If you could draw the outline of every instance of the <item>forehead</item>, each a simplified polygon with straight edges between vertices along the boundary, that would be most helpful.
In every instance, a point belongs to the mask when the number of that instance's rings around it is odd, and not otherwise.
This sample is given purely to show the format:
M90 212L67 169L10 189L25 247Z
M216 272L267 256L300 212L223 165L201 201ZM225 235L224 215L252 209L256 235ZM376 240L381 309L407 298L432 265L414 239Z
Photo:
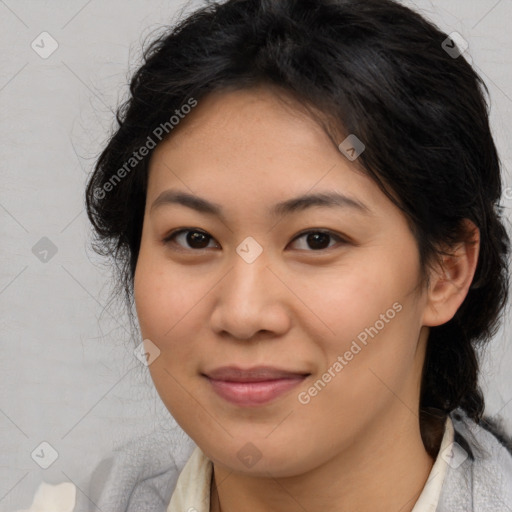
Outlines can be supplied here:
M220 147L231 145L230 157L236 156L234 151L242 145L246 151L245 142L254 147L264 143L270 151L272 142L283 150L284 143L305 149L312 147L321 151L321 144L326 142L327 134L312 117L304 105L280 88L260 85L246 89L229 90L221 90L210 93L201 98L193 109L179 121L178 125L174 127L167 140L154 151L160 151L167 141L174 147L185 145L192 136L195 144L199 143L209 147L212 143ZM312 111L321 118L322 114L311 107Z
M211 198L215 202L224 203L232 200L232 193L245 196L248 205L258 199L276 203L284 198L311 192L333 191L348 196L358 196L361 203L374 204L387 200L375 183L362 171L356 162L350 162L339 150L318 122L297 105L295 100L276 95L273 90L265 88L210 93L200 100L196 106L155 150L150 161L148 195L153 199L166 188L179 188L184 191Z

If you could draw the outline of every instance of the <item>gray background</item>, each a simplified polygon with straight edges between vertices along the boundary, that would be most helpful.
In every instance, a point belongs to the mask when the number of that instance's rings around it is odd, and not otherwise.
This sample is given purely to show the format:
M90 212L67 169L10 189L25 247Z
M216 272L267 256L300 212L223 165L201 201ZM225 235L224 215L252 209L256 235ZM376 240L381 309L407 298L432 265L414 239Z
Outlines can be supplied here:
M51 1L0 0L0 112L1 176L0 199L1 242L0 295L1 321L0 368L0 511L10 511L29 505L39 482L57 483L70 480L81 488L97 462L114 447L139 434L167 427L174 422L156 394L146 369L135 359L122 306L108 301L111 286L109 268L89 249L90 231L84 210L83 195L87 175L114 125L113 111L126 94L129 75L138 65L143 38L174 20L185 3L159 0L144 1L96 0ZM512 149L512 33L509 26L512 15L512 0L447 0L439 1L403 2L416 8L447 32L459 31L470 44L467 52L491 91L491 121L504 168L507 195L503 203L510 220L512 203L512 180L510 176ZM499 413L512 431L512 349L510 345L511 312L484 357L482 385L485 389L488 413ZM45 470L36 465L30 454L45 440L59 453L56 462ZM48 36L38 36L46 30L58 44L57 50L44 60L30 45L46 37L43 52L51 48ZM198 2L187 4L185 12L190 11Z

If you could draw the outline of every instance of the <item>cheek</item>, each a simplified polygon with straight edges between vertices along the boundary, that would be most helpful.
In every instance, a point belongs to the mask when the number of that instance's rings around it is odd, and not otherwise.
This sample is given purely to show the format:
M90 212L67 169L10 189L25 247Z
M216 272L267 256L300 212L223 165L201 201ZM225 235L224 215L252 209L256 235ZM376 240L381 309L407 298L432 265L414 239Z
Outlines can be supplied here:
M198 330L197 310L195 306L205 291L189 280L182 272L170 270L169 266L156 261L155 257L149 259L145 253L141 251L134 278L134 300L142 338L151 340L160 350L158 357L148 366L156 390L169 411L182 427L193 431L193 427L186 422L190 412L190 397L194 392L192 376L196 374L197 354L201 352L195 334Z
M360 260L357 264L345 265L341 268L337 268L320 278L313 279L304 294L321 322L328 328L326 339L338 350L344 349L344 343L350 345L350 341L378 322L381 324L380 316L391 309L388 316L393 317L395 312L392 307L395 302L402 302L404 298L405 283L400 282L400 277L391 275L390 269L378 268L373 259L367 262Z
M149 338L154 342L161 337L164 332L172 326L172 321L173 311L172 304L176 302L169 293L163 293L162 278L161 273L157 271L141 253L137 265L134 278L134 298L137 315L143 338ZM168 322L165 321L164 309L168 311Z
M204 275L192 268L187 270L157 256L148 257L142 252L137 265L134 280L134 298L137 315L143 339L148 339L158 347L160 355L149 367L157 387L174 387L173 382L168 382L171 374L182 382L197 373L197 366L204 351L201 341L209 336L203 332L206 326L205 317L209 298L208 293L218 280L213 276Z
M203 291L199 283L187 277L182 270L174 268L168 261L164 261L150 250L142 249L138 260L134 278L134 300L141 331L143 336L151 339L156 343L166 343L166 339L172 339L171 335L179 329L181 320L187 316L198 301Z
M420 310L414 291L418 275L417 262L413 253L400 260L394 255L382 251L377 259L373 253L369 258L361 257L346 269L337 269L333 275L324 280L325 287L311 287L310 301L318 308L319 316L330 332L322 340L322 350L326 368L331 368L341 355L343 371L338 364L336 375L345 377L333 379L339 382L345 380L350 381L354 399L366 393L371 397L373 384L382 387L374 373L381 375L390 385L404 378L409 371L414 360L419 333ZM352 387L356 382L361 385Z

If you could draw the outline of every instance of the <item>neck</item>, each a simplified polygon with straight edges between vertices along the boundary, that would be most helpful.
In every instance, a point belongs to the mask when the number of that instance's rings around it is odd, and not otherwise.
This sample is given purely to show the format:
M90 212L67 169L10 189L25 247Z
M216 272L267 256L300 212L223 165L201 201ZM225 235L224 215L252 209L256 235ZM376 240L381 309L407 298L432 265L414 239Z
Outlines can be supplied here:
M248 512L277 512L297 508L314 512L324 510L339 512L350 510L361 512L379 511L384 512L411 512L427 480L434 461L426 452L421 437L418 418L400 403L396 406L400 416L390 414L375 426L371 426L352 443L348 449L336 454L324 464L304 474L282 478L267 478L235 473L220 465L214 464L211 512L236 512L243 503L243 509Z

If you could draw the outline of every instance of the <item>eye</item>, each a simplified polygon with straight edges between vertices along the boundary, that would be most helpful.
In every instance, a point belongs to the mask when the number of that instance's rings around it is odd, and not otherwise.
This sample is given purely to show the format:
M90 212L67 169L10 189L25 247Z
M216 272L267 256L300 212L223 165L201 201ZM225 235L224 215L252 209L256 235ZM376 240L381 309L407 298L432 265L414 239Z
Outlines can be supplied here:
M335 239L339 242L346 243L345 240L338 235L330 231L310 230L302 233L297 236L292 242L292 243L304 238L306 243L311 249L315 251L324 250L332 247L332 245L329 245L329 239ZM309 250L302 247L301 250Z
M214 238L205 232L194 228L187 229L181 229L174 231L165 237L163 241L166 244L176 244L176 241L181 242L177 244L187 249L195 249L200 250L208 248L208 242ZM188 244L184 246L185 243Z
M172 232L163 239L164 244L169 244L178 245L184 249L201 250L207 249L210 242L214 240L212 236L201 230L194 228L183 228ZM338 235L328 230L310 230L301 233L292 240L292 244L299 240L304 239L306 245L313 251L319 251L331 248L334 245L328 243L334 239L341 243L347 243L344 239ZM299 247L300 250L308 250L303 243L303 247ZM218 248L218 243L213 246Z

